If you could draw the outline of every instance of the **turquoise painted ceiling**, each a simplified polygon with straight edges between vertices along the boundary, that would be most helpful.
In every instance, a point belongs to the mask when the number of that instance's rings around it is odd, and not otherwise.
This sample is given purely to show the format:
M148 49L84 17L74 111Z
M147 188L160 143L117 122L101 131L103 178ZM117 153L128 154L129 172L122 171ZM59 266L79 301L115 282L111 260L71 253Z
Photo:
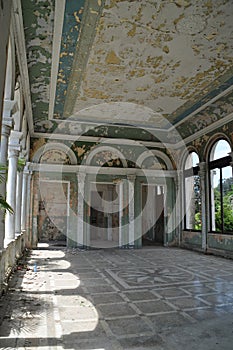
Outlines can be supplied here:
M35 132L55 132L97 135L105 125L105 133L113 134L127 127L128 132L135 127L140 128L140 133L145 135L147 130L157 129L163 131L167 130L173 125L187 137L193 130L196 131L214 120L205 117L208 108L208 115L215 113L215 121L232 112L233 52L233 0L163 0L46 0L22 0L22 11L30 86L34 128ZM227 103L228 109L223 113L221 107ZM216 113L217 107L222 113Z

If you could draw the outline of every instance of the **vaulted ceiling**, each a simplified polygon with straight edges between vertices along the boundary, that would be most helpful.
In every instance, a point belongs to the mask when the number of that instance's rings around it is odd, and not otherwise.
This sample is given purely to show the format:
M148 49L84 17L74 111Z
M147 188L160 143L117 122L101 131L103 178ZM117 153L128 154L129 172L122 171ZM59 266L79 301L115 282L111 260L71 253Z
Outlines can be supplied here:
M205 117L218 107L215 103L222 101L232 106L233 58L233 4L232 0L115 0L21 0L26 53L27 69L30 85L30 98L32 109L33 133L70 133L92 135L104 134L111 137L117 137L117 133L124 137L135 131L133 138L139 138L149 130L167 132L174 125L184 138L188 136L186 125L194 125L189 134L199 128L199 120L202 124Z

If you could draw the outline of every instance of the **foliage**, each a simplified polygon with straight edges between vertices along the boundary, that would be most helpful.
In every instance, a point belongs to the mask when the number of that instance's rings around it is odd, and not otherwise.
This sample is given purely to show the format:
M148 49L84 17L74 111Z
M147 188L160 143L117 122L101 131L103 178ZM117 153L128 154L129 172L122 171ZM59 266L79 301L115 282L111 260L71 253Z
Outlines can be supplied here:
M25 166L26 162L27 161L23 158L19 158L18 160L17 169L18 172L22 172Z
M0 210L4 210L2 211L6 210L10 212L12 215L14 212L12 208L6 201L0 193Z
M223 208L221 209L220 188L219 184L214 190L215 206L215 217L216 231L221 231L222 229L222 209L223 211L223 217L224 231L233 231L233 185L228 181L227 182L224 178L223 183ZM227 179L227 180L231 180L232 183L232 179Z
M0 210L4 211L6 210L10 212L12 215L14 212L12 208L7 202L5 198L0 194ZM7 169L7 167L1 164L0 165L0 182L1 184L4 180L5 181Z
M202 226L201 217L201 198L200 181L200 176L194 176L194 184L195 202L195 211L194 222L194 226L195 230L201 230Z
M199 212L195 213L195 227L194 225L195 230L201 230L202 226L201 223L202 225L201 220L201 214L202 213Z
M6 199L0 194L0 210L6 210L10 212L12 215L14 212L14 211L11 206L7 203ZM0 164L0 183L2 183L6 180L7 172L8 169L6 165ZM26 161L24 158L20 158L18 159L17 170L18 172L22 172L26 163Z

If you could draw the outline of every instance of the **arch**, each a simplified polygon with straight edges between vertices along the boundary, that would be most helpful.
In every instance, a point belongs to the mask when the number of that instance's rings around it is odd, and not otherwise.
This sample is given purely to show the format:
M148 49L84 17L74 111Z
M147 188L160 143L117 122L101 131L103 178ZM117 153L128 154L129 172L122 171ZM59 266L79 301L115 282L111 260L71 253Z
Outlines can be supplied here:
M156 150L149 150L151 151L146 151L141 154L138 158L135 164L141 168L143 163L147 158L152 157L150 156L156 157L156 156L162 159L164 162L166 166L167 170L173 170L173 166L171 161L169 157L164 153L162 151Z
M224 139L220 139L218 140L212 144L212 147L210 148L209 157L209 161L216 160L220 158L226 157L231 151L231 147L229 143L229 142ZM219 148L219 145L225 148L224 151L225 153L222 152L222 154L220 156L216 155L217 148Z
M96 155L99 153L104 152L110 152L114 155L118 155L117 156L121 161L124 168L127 168L128 166L127 162L122 152L121 152L117 149L111 146L105 145L103 146L98 146L94 148L96 149L91 150L86 159L86 165L91 165L91 163Z
M201 231L202 224L201 219L201 196L200 181L199 168L200 158L198 152L191 146L185 153L182 160L183 182L182 186L183 190L183 203L184 227L185 230L190 230Z
M185 149L182 153L181 157L180 158L179 169L184 169L185 167L186 160L190 153L195 152L198 156L200 162L201 162L201 158L199 153L195 146L190 146L186 148Z
M40 163L41 158L46 152L51 151L60 151L64 153L68 156L71 165L77 165L77 159L73 151L67 146L65 144L52 142L53 143L47 143L47 144L40 147L36 152L33 157L32 161L38 163Z
M209 189L209 193L210 227L211 231L220 233L233 232L232 215L228 213L232 213L232 208L229 202L228 202L232 187L232 177L231 154L231 144L224 135L218 134L217 137L213 138L211 143L209 143L208 154L208 167Z
M198 165L200 162L200 158L197 152L196 152L192 150L192 151L189 152L185 158L184 165L184 169L187 169L192 168L198 166ZM193 162L193 157L190 156L192 155L196 155L198 159L198 163L197 161L194 165ZM187 165L187 162L189 162L189 165Z
M208 162L207 161L209 160L209 156L212 148L215 143L220 140L224 140L228 142L232 150L232 144L230 139L223 133L219 133L221 132L217 133L210 138L207 143L204 150L204 161Z

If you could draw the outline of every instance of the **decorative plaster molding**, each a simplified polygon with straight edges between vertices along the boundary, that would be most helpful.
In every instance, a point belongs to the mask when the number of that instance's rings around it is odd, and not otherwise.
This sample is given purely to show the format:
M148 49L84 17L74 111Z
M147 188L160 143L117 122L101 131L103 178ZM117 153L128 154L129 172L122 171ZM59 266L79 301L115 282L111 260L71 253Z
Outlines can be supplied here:
M121 176L134 175L142 177L143 176L163 178L173 178L177 175L177 171L173 170L160 170L142 169L144 170L138 169L128 168L102 167L79 165L69 165L51 164L47 164L29 163L29 170L39 172L43 172L47 173L51 172L60 173L58 172L71 173L82 173L94 175L100 174L101 175L105 175Z
M86 159L86 164L90 166L93 159L98 153L105 152L110 152L114 155L117 155L120 159L122 163L124 168L127 168L127 162L124 155L117 149L108 145L100 145L102 146L97 146L95 149L90 152Z
M143 161L147 159L148 157L152 156L156 157L157 156L162 159L165 163L167 167L168 170L173 170L173 168L172 163L170 159L165 153L158 150L149 150L142 153L137 160L137 164L140 168L142 165Z
M182 124L183 123L187 122L189 119L215 102L226 95L233 90L233 85L231 86L216 96L191 113L186 117L182 120L175 124L174 127L176 127ZM173 127L168 130L169 131L170 131L174 128Z
M33 118L32 115L31 95L29 78L28 73L27 59L26 52L25 39L23 22L21 2L20 0L14 0L12 3L12 17L13 29L15 38L15 42L17 51L20 73L22 77L21 81L22 85L24 98L27 109L27 118L30 135L33 136L34 132Z
M53 119L54 104L55 100L56 91L57 75L59 67L60 50L61 44L62 31L63 27L64 17L65 6L66 0L62 0L58 1L55 1L54 27L53 40L52 58L51 75L50 93L49 104L49 119Z
M173 146L176 149L180 148L185 142L186 145L202 136L207 134L224 125L233 120L233 113L232 113L227 116L215 122L203 129L193 134L186 138L181 142L179 142Z
M9 140L9 144L10 146L14 146L14 145L16 146L20 145L20 142L23 136L23 133L18 131L12 130L10 136Z
M33 157L33 162L39 163L40 161L40 159L45 152L55 150L61 151L65 153L69 158L72 165L78 164L77 163L77 159L74 153L69 147L62 143L50 142L52 143L47 143L47 144L39 148L36 152ZM63 135L63 139L64 141L64 137Z
M4 100L3 105L3 119L10 118L11 118L12 114L16 113L18 110L18 105L17 101L13 100Z
M233 112L225 117L200 130L175 144L169 143L164 144L159 142L155 142L136 140L129 140L127 141L135 142L142 145L146 147L154 147L162 149L178 149L183 146L188 144L198 138L209 133L233 120ZM95 142L97 143L106 142L114 144L122 144L122 140L100 137L83 136L71 135L65 135L67 140L73 141L88 142ZM53 138L59 140L64 140L64 134L58 134L40 133L36 132L38 133L34 133L33 137L49 139Z

